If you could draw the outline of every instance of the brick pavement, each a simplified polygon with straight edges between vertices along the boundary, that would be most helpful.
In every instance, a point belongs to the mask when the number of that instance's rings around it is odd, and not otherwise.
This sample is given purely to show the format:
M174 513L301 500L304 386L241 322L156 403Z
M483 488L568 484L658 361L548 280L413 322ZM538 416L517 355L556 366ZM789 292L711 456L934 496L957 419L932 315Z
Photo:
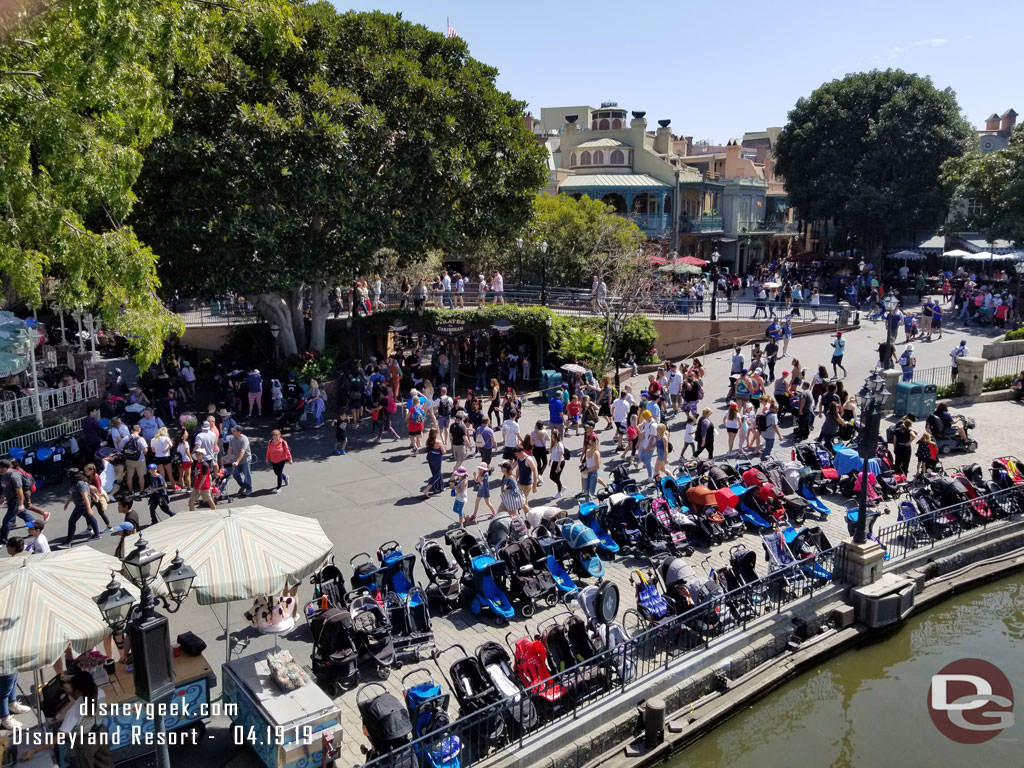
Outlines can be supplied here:
M256 503L317 518L336 545L336 560L348 572L348 559L361 551L372 551L386 539L397 539L409 553L421 536L440 537L455 518L446 494L425 501L417 493L428 475L422 455L413 457L404 440L369 444L369 425L350 431L350 453L345 457L331 457L329 429L304 432L289 438L297 461L291 472L292 484L279 495L269 494L272 475L268 466L260 461L254 469L254 496L233 504ZM968 409L978 422L979 452L969 459L986 465L993 457L1010 453L1024 454L1016 425L1022 423L1015 403L985 403ZM223 660L224 606L199 606L191 600L171 620L174 633L192 629L209 643L207 654L216 669ZM485 618L476 620L459 612L433 622L439 649L458 642L470 650L488 638L502 641L507 629L497 629ZM875 360L875 350L884 333L881 324L867 324L847 334L848 386L855 391ZM363 738L352 692L338 698L347 723L341 764L361 764ZM186 757L195 767L258 764L251 752L221 744ZM724 408L729 352L707 355L706 402L718 409ZM826 335L794 338L789 351L809 367L828 362L831 352ZM948 364L948 350L962 334L953 330L940 342L917 344L919 366L930 367ZM271 647L274 641L247 628L242 614L249 606L235 603L230 611L230 630L250 640L247 653ZM618 562L607 565L608 578L618 583L625 608L633 604L628 567ZM279 640L300 659L309 658L309 634L305 625ZM846 537L842 515L833 513L823 527L833 543ZM67 519L59 504L51 504L50 541L60 537ZM256 420L251 429L255 456L260 456L270 422ZM710 556L712 566L725 562L729 545L697 552L693 563ZM536 401L525 406L523 420L528 424L547 415L543 403ZM569 493L579 490L579 475L568 466L563 480ZM759 540L747 533L742 541L758 554L759 570L765 571ZM535 503L549 503L553 486L548 479ZM974 354L990 335L967 335ZM577 457L583 440L569 435L567 445ZM116 542L106 536L96 547L112 553ZM601 433L603 454L611 454L610 432ZM790 447L788 434L775 456L788 458ZM527 629L518 617L510 627L517 638ZM397 691L399 675L396 671L386 683ZM570 511L576 506L570 498L557 503ZM308 600L311 588L304 584L299 597ZM172 503L176 509L185 508L185 501L179 498ZM892 517L879 519L880 527L896 520ZM363 680L373 679L372 670L364 670ZM538 619L554 613L554 608L540 612ZM678 421L671 421L671 431L682 429ZM421 567L417 564L417 578L425 581ZM842 504L826 499L834 510ZM787 357L777 367L784 371Z

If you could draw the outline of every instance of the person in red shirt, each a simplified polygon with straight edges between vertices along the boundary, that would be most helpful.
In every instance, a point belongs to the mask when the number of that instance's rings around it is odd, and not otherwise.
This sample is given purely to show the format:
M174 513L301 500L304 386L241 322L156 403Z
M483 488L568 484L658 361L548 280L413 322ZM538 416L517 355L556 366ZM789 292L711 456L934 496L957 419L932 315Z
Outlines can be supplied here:
M199 446L192 451L193 461L193 488L189 498L189 511L196 511L196 500L201 497L207 504L211 510L215 509L215 504L211 491L212 487L211 470L207 458L205 450Z
M569 424L573 426L575 430L575 434L578 435L579 433L581 406L578 395L573 395L571 400L568 405L567 409Z
M266 461L271 464L277 479L277 485L273 493L279 493L283 482L284 486L288 486L289 482L288 476L284 472L285 464L293 464L293 460L289 445L284 439L280 430L274 429L271 433L271 438L267 445L266 454Z

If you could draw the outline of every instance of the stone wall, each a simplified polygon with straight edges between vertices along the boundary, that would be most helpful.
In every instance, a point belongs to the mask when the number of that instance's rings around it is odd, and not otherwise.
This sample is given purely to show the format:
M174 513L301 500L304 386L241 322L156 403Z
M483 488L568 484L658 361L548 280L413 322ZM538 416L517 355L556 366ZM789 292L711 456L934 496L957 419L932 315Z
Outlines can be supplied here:
M658 319L651 318L659 337L656 346L665 358L674 360L695 355L699 356L732 346L737 343L747 344L755 341L766 342L765 332L769 322L760 318L753 320L720 320L713 322L708 320ZM796 321L792 326L794 335L834 332L835 324L823 322L817 323ZM857 326L847 326L844 331L853 330Z

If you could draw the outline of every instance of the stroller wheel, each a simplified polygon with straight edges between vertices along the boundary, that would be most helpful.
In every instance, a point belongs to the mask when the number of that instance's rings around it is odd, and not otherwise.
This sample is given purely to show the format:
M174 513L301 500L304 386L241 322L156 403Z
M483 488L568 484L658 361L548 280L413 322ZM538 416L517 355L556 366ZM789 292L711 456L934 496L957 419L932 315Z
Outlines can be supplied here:
M386 680L389 676L391 671L391 667L386 665L380 664L377 668L377 674L380 680Z
M509 620L505 617L501 615L495 615L495 625L498 627L503 627L509 625Z
M480 615L482 608L480 601L475 595L471 600L470 605L470 610L473 615L476 616Z
M684 550L683 552L684 556L688 557L693 555L695 551L695 549L691 546L687 546Z
M528 618L534 615L536 610L535 606L532 602L528 602L523 604L521 608L521 612L524 618Z
M548 607L555 607L558 603L558 598L557 594L551 593L545 598L545 602Z

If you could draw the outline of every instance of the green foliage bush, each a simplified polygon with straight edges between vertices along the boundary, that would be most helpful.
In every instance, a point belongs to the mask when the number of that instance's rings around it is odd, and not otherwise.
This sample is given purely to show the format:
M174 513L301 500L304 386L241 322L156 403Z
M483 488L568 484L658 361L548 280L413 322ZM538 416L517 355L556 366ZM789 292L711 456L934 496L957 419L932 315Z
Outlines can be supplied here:
M1005 335L1004 339L1007 341L1020 340L1024 340L1024 328L1020 328L1018 329L1009 331Z
M950 385L940 386L937 389L937 398L941 400L950 398L963 396L965 391L965 387L964 383L959 381Z
M983 391L996 391L1008 389L1016 378L1016 374L1009 374L995 377L985 380L983 384Z

